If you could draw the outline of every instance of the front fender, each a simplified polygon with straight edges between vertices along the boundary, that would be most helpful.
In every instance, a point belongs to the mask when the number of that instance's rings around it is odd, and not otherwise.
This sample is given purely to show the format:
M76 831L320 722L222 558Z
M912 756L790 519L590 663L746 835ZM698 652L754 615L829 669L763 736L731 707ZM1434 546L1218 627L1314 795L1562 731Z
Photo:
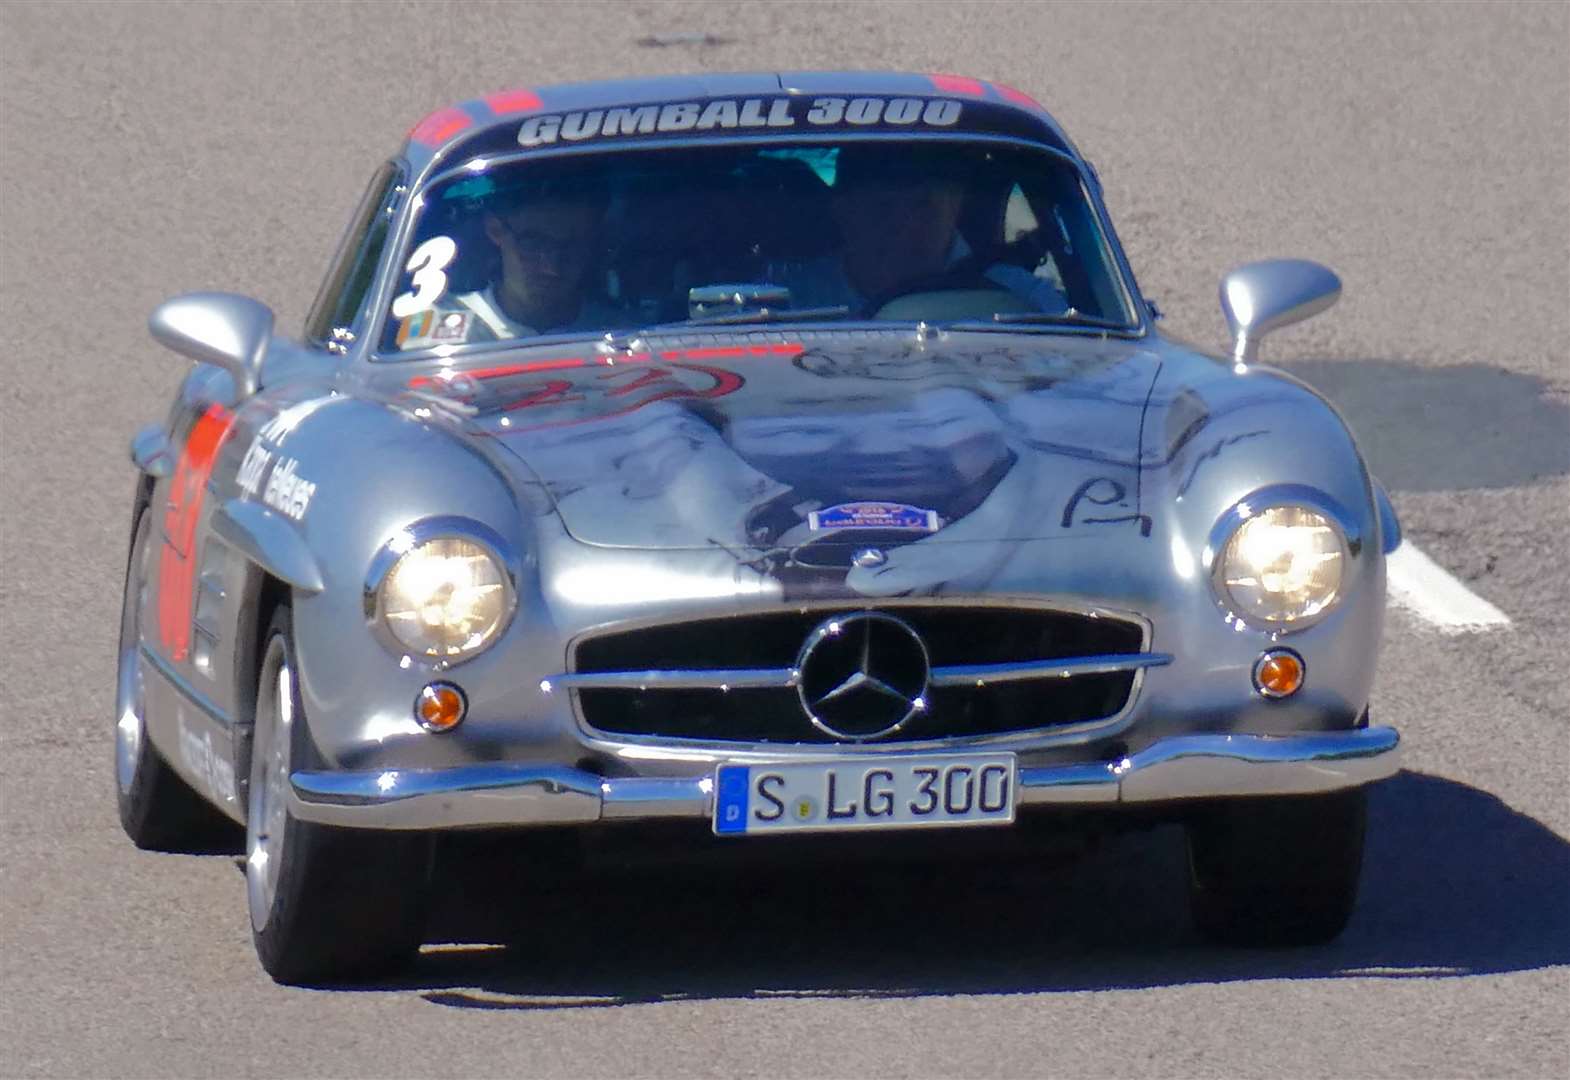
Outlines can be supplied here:
M1361 721L1372 689L1385 608L1385 551L1395 526L1380 513L1375 488L1351 434L1340 415L1311 388L1281 373L1255 366L1242 373L1218 362L1207 369L1181 362L1164 371L1151 398L1142 486L1146 505L1169 540L1155 556L1169 563L1174 582L1188 582L1183 601L1166 612L1167 637L1162 647L1179 655L1177 663L1150 676L1149 686L1172 703L1171 730L1202 729L1207 713L1228 688L1246 687L1252 660L1273 643L1301 652L1310 674L1304 689L1289 702L1255 702L1244 729L1272 733L1308 727L1348 727ZM1288 492L1307 489L1335 508L1353 544L1338 608L1320 622L1301 631L1242 624L1228 617L1209 580L1221 540L1216 526L1239 505L1272 490Z
M518 602L522 610L539 594L532 519L522 511L510 482L459 430L376 401L336 395L291 406L256 431L234 471L233 487L215 525L221 535L269 573L292 586L297 677L307 726L319 765L350 768L368 753L409 745L401 757L411 764L446 764L469 759L456 740L435 739L414 723L413 704L422 687L443 672L436 664L394 654L371 629L365 601L366 582L377 557L389 541L422 520L441 517L467 518L483 524L518 554ZM528 632L530 620L517 618L490 652L454 667L444 678L481 670ZM504 682L492 673L484 680L487 687Z
M232 545L259 568L300 592L312 594L321 592L324 587L321 571L303 536L281 515L259 504L231 498L214 514L213 529L218 536Z

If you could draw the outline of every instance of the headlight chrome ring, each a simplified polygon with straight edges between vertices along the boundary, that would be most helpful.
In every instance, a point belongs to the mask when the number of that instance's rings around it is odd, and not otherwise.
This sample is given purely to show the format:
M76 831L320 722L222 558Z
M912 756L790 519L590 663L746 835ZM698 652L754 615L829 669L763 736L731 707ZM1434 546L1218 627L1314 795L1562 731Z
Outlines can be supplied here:
M1241 624L1280 633L1290 633L1316 624L1339 606L1362 546L1361 533L1343 507L1321 491L1302 485L1279 485L1255 491L1224 513L1213 528L1203 559L1210 572L1213 595L1222 609ZM1333 560L1333 568L1323 566Z
M481 654L504 635L516 610L519 564L515 551L499 533L474 519L456 516L440 516L422 519L400 530L377 551L368 570L363 593L364 614L374 635L392 654L441 670ZM438 544L459 549L459 554L429 555L432 570L441 570L441 560L465 561L483 557L490 565L484 569L494 571L494 580L473 588L480 595L494 587L501 590L500 598L485 603L498 608L493 618L485 619L482 631L470 635L474 640L455 646L436 643L422 647L415 639L418 634L400 635L389 622L389 586L402 565L406 574L413 568L404 560ZM454 581L434 581L432 599L433 604L449 605L455 588Z

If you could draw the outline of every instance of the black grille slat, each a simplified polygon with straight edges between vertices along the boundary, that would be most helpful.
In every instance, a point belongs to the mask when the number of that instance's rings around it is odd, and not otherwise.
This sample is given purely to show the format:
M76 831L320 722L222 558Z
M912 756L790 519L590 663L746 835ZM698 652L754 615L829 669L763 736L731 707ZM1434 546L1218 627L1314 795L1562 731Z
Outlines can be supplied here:
M713 742L832 743L839 741L809 724L794 689L582 689L576 694L586 724L604 733ZM984 608L932 605L881 608L912 626L925 642L933 667L1024 662L1139 653L1144 635L1139 625L1121 619L1030 608ZM574 671L578 673L688 669L791 668L810 632L829 617L866 609L846 608L761 613L693 621L598 634L577 644ZM885 742L906 742L1049 729L1113 716L1126 705L1136 676L1130 671L972 686L935 687L928 692L930 708Z

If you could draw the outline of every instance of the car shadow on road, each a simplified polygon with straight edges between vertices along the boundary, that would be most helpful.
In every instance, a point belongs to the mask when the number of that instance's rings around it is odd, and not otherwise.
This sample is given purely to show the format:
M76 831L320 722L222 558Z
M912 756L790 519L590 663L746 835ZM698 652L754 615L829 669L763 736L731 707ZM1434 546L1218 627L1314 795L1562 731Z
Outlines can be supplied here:
M1185 983L1269 979L1460 976L1570 964L1570 842L1478 789L1427 774L1403 773L1373 789L1363 895L1352 925L1334 944L1312 949L1251 951L1214 948L1199 942L1187 924L1181 833L1171 826L1112 839L1080 858L933 864L712 866L594 877L592 887L524 901L543 865L523 866L462 890L434 929L451 944L427 948L407 978L377 988L418 992L435 1005L488 1010L586 1008L683 1000L1004 994L1150 987Z

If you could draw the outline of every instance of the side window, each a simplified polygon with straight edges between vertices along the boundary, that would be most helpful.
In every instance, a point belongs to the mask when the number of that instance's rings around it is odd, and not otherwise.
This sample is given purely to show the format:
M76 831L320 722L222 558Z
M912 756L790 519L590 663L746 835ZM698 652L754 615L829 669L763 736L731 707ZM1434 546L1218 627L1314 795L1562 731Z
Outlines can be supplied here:
M1038 233L1047 253L1035 275L1059 283L1071 306L1084 314L1115 319L1126 318L1128 310L1121 295L1118 275L1087 197L1075 172L1056 168L1024 181L1024 191L1036 219L1042 223Z
M390 197L400 174L396 165L390 162L381 167L373 178L334 258L326 279L307 317L305 333L307 342L317 345L327 344L334 328L347 328L352 324L362 305L387 238L391 215Z
M1012 186L1006 204L1004 226L1004 244L1012 243L1038 228L1039 223L1022 188L1017 183Z
M1006 204L1004 222L1004 244L1011 244L1036 237L1041 226L1028 197L1017 182L1012 187ZM1050 248L1038 242L1032 246L1039 252L1039 259L1033 267L1029 267L1034 277L1047 282L1060 292L1065 292L1061 273ZM1060 213L1054 208L1052 225L1064 236ZM1065 245L1065 250L1072 255L1072 245Z

